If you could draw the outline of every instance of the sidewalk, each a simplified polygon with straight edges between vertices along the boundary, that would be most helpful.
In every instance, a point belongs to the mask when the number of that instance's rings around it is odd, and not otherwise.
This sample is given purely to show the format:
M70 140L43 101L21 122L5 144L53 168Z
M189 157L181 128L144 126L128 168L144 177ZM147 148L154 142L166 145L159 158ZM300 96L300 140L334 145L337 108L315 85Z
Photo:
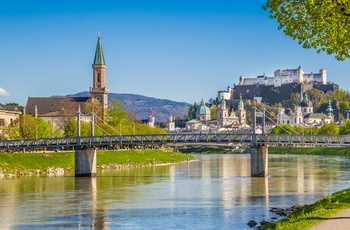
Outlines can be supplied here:
M348 209L342 212L337 215L325 220L317 225L316 225L309 229L310 230L341 230L350 229L350 209Z

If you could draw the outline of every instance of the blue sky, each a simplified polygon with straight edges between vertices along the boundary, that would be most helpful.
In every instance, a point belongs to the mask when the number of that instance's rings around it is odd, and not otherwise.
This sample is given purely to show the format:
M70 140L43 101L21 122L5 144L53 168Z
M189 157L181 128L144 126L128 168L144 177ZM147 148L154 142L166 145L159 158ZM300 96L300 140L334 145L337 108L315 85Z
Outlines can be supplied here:
M255 77L264 73L272 77L274 70L302 66L306 73L317 72L324 67L327 71L328 81L336 83L344 90L350 90L348 77L350 70L349 61L339 62L332 56L303 48L276 28L277 24L261 7L265 0L219 0L215 1L199 0L157 0L153 1L139 0L112 1L68 0L53 1L41 0L20 0L12 1L0 0L0 26L1 30L0 55L1 79L0 84L0 103L16 102L25 106L28 96L33 97L72 94L88 90L92 85L92 67L98 32L100 32L107 69L107 86L112 93L130 93L171 100L191 103L217 97L217 92L238 83L239 76Z

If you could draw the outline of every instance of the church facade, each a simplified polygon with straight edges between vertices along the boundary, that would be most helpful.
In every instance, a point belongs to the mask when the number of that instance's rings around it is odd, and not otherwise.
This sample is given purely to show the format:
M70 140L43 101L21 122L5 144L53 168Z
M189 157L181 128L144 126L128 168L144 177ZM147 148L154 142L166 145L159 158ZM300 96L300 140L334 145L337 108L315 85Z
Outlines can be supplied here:
M294 111L290 109L280 108L278 110L277 119L277 123L285 125L290 124L294 126L301 125L316 126L324 124L328 124L334 122L333 108L332 108L330 100L328 102L327 114L321 113L314 113L313 108L313 103L308 98L307 94L305 92L303 96L301 93L301 100L298 106L295 107Z
M97 107L97 111L99 111L99 116L105 118L108 112L108 95L109 91L106 85L106 67L100 38L100 34L98 34L98 38L94 60L92 65L93 73L92 75L93 83L90 89L91 97L28 97L28 99L24 111L25 114L29 114L43 119L59 129L63 130L68 121L75 118L78 111L85 116L85 119L89 120L90 112L95 111L88 107L88 103L92 104Z

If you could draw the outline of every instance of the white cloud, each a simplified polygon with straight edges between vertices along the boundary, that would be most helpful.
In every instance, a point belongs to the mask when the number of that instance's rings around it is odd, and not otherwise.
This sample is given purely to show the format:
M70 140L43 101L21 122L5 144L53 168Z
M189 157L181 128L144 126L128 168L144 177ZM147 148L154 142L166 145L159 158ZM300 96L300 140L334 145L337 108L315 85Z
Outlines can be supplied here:
M10 93L9 93L4 89L0 87L0 96L10 96Z

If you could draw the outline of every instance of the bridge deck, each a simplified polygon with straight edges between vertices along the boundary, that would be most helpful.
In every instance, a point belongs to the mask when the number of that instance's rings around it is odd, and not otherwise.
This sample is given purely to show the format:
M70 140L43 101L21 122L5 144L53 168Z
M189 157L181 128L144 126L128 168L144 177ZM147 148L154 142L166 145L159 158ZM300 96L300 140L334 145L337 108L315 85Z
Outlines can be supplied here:
M232 144L253 145L253 134L244 134L222 133L216 134L178 133L172 134L135 135L98 136L71 137L59 138L33 139L19 140L12 140L0 141L0 151L7 151L27 149L39 149L46 148L48 149L60 147L66 148L93 147L100 147L122 145L138 145L171 144L199 144L203 143L222 144ZM278 145L282 145L335 146L350 146L350 135L295 135L283 134L279 135L275 134L270 134L268 135L256 134L256 144Z

